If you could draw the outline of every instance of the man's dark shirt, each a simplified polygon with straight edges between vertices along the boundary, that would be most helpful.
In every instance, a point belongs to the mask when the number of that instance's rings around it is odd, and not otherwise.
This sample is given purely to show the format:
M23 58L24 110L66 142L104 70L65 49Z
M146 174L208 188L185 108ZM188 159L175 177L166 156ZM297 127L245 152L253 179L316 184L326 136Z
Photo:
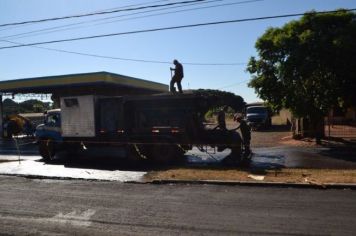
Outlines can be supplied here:
M181 79L182 78L184 77L183 68L182 64L178 63L175 65L175 76Z

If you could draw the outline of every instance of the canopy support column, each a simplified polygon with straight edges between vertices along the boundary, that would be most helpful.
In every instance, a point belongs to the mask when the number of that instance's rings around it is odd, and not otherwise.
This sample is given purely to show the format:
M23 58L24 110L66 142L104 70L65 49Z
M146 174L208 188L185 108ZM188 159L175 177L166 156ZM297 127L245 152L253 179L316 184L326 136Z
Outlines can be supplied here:
M3 103L2 98L2 94L0 91L0 140L3 139Z

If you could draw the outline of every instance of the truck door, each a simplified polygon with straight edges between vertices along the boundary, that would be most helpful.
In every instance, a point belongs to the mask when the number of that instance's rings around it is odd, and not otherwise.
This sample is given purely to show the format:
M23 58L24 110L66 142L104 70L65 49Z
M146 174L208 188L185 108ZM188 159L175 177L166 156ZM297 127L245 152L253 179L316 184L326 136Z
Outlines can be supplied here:
M98 101L99 110L98 125L98 133L99 135L112 136L122 135L124 132L123 111L122 113L123 107L123 99L120 97L115 97L113 98L100 98Z

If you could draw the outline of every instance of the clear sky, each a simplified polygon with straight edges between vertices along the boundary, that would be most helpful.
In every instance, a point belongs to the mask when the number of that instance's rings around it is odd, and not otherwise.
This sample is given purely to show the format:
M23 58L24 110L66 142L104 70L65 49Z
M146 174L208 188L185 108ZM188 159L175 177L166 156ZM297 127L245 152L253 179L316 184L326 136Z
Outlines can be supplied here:
M195 89L200 88L225 90L240 95L249 103L259 100L253 89L246 87L250 76L246 71L246 64L251 56L256 56L255 43L257 38L263 34L268 27L278 27L295 18L283 18L190 28L118 36L42 45L43 47L87 54L127 59L168 62L177 59L183 63L185 75L182 83L184 89ZM298 13L314 10L318 11L333 10L340 8L356 8L356 0L262 0L258 1L230 0L208 0L192 4L188 4L121 12L80 18L12 26L0 27L0 47L15 45L14 43L30 43L97 35L202 23ZM152 63L94 57L48 50L32 47L0 49L0 81L24 78L105 71L168 84L170 80L170 63ZM185 1L181 0L53 0L0 0L0 24L26 21L103 11L164 4ZM187 63L205 63L222 64L237 63L237 65L191 65Z

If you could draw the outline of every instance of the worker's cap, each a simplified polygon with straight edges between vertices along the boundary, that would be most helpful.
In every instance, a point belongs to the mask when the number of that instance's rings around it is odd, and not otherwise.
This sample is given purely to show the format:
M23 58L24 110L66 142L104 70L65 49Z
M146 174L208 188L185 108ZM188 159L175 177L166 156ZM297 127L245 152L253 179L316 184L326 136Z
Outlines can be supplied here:
M179 60L175 59L173 60L173 64L175 64L179 62L177 61Z

